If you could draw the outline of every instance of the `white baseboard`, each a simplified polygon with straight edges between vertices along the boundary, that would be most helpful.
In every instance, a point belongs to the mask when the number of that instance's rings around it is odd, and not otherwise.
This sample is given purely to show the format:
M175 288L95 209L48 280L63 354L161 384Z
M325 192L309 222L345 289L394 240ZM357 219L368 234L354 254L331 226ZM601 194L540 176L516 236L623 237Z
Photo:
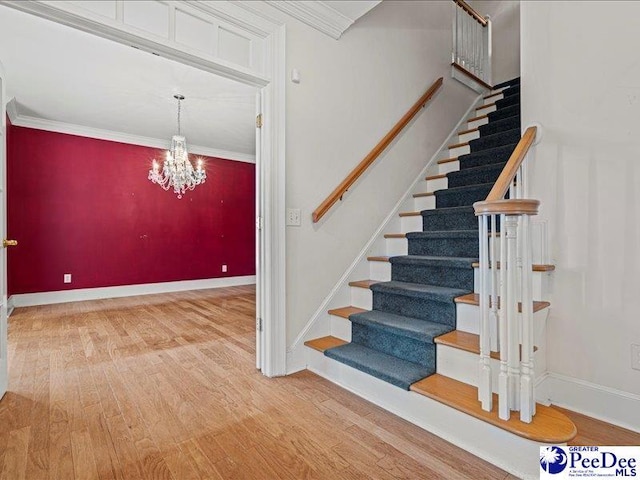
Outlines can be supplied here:
M640 396L626 392L555 373L549 373L539 387L548 397L550 403L621 427L640 432Z
M256 278L253 274L249 276L241 276L194 280L133 285L106 287L23 294L15 294L10 297L8 303L9 308L33 306L91 300L153 294L226 287L256 284Z

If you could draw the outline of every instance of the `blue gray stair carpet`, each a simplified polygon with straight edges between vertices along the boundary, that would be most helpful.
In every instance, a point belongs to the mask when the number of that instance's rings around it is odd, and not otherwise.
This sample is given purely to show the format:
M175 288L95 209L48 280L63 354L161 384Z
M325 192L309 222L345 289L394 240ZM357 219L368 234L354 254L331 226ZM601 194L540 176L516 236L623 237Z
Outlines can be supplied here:
M455 298L473 291L474 278L472 264L479 257L478 224L472 206L474 202L485 199L520 138L520 91L519 78L495 87L509 87L503 91L504 99L496 101L497 110L489 114L489 123L479 128L480 137L469 142L471 153L459 157L460 170L446 174L449 188L434 192L436 199L436 209L422 211L423 231L407 233L409 255L390 258L392 274L392 281L372 284L374 310L350 315L352 330L352 342L326 350L324 355L406 390L410 385L436 372L436 349L434 338L456 329L456 315Z

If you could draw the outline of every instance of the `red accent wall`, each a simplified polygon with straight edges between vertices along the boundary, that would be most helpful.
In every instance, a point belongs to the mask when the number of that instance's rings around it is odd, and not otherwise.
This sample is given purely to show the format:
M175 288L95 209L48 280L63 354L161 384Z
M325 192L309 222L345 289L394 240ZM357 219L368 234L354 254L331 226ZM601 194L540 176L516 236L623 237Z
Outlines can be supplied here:
M163 159L163 152L157 149L13 126L8 131L7 180L8 236L19 241L19 246L8 250L8 287L11 294L199 279L255 274L255 164L205 157L207 181L179 199L172 191L164 191L146 178L153 158ZM72 273L72 284L63 284L64 273ZM229 265L226 274L220 270L223 264Z

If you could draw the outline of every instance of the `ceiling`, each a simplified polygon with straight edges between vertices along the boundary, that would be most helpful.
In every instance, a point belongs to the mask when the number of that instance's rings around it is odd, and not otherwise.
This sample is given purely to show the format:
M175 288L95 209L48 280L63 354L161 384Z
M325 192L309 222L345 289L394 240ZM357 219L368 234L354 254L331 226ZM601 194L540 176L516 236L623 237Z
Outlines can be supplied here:
M251 87L108 40L5 7L0 6L0 61L5 67L8 98L15 97L16 112L22 124L28 124L32 118L156 139L167 144L177 129L177 103L173 95L179 92L186 97L182 107L182 130L193 153L208 153L200 150L214 149L249 155L255 154L255 87Z

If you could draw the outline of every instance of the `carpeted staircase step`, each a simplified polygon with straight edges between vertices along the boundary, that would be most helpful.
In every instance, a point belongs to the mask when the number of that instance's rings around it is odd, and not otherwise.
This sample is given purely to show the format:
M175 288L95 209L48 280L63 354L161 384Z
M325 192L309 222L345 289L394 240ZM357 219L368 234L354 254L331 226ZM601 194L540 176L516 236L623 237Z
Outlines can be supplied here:
M421 211L423 219L423 231L465 230L478 229L478 221L476 217L472 206L465 206L463 207L439 208Z
M520 93L520 86L521 85L517 84L506 89L501 92L504 96L505 97L511 96L514 95L519 95Z
M472 153L514 143L519 143L521 136L520 126L516 128L480 137L480 138L469 141L470 148Z
M454 298L470 292L463 289L396 281L376 283L370 287L373 292L373 309L394 314L436 322L455 327L455 307Z
M412 385L411 390L435 400L509 432L536 442L554 444L566 443L575 437L577 430L573 422L558 410L540 404L536 404L536 415L531 423L520 422L517 412L512 412L510 420L501 420L498 416L498 405L497 394L493 395L493 408L491 412L483 411L478 400L478 391L476 387L452 379L441 375L435 374Z
M389 258L392 265L392 281L431 285L436 286L462 289L468 291L473 290L474 284L473 263L478 259L471 257L420 256L414 255L408 255Z
M405 234L408 241L408 254L413 255L436 256L448 256L477 257L479 254L478 230L451 230L449 231L413 232Z
M484 136L489 135L503 131L517 128L520 129L521 127L521 119L520 115L514 115L514 116L505 118L480 126L478 129L481 137Z
M323 353L328 349L343 345L347 343L346 341L332 336L326 336L315 339L306 341L305 340L304 345Z
M460 170L488 165L498 163L502 163L507 162L518 143L512 143L514 144L505 145L494 148L459 156L458 159L460 163Z
M432 375L435 371L434 367L427 367L401 359L355 343L348 344L329 349L324 352L326 356L387 382L404 389L408 390L412 384L427 376Z
M493 186L494 182L438 190L434 192L436 197L436 209L443 208L467 206L473 205L474 202L485 200Z
M448 182L448 188L453 188L488 183L495 183L507 162L502 162L493 164L492 164L450 172L447 174Z
M505 81L494 86L493 88L494 90L499 89L505 87L510 87L518 85L519 87L520 83L520 77L518 77L513 79Z
M452 326L427 321L374 310L350 316L349 320L352 324L352 343L364 346L401 359L424 366L435 371L436 359L436 348L433 338L453 330Z
M349 319L352 323L370 327L388 333L413 339L422 342L429 343L433 343L435 338L453 330L451 326L442 324L380 311L374 310L351 315Z
M496 108L499 110L506 107L518 104L520 103L520 96L516 94L506 96L502 99L496 101L495 104Z
M505 107L490 113L487 116L490 122L491 122L509 117L520 114L520 104L516 104L511 106Z

